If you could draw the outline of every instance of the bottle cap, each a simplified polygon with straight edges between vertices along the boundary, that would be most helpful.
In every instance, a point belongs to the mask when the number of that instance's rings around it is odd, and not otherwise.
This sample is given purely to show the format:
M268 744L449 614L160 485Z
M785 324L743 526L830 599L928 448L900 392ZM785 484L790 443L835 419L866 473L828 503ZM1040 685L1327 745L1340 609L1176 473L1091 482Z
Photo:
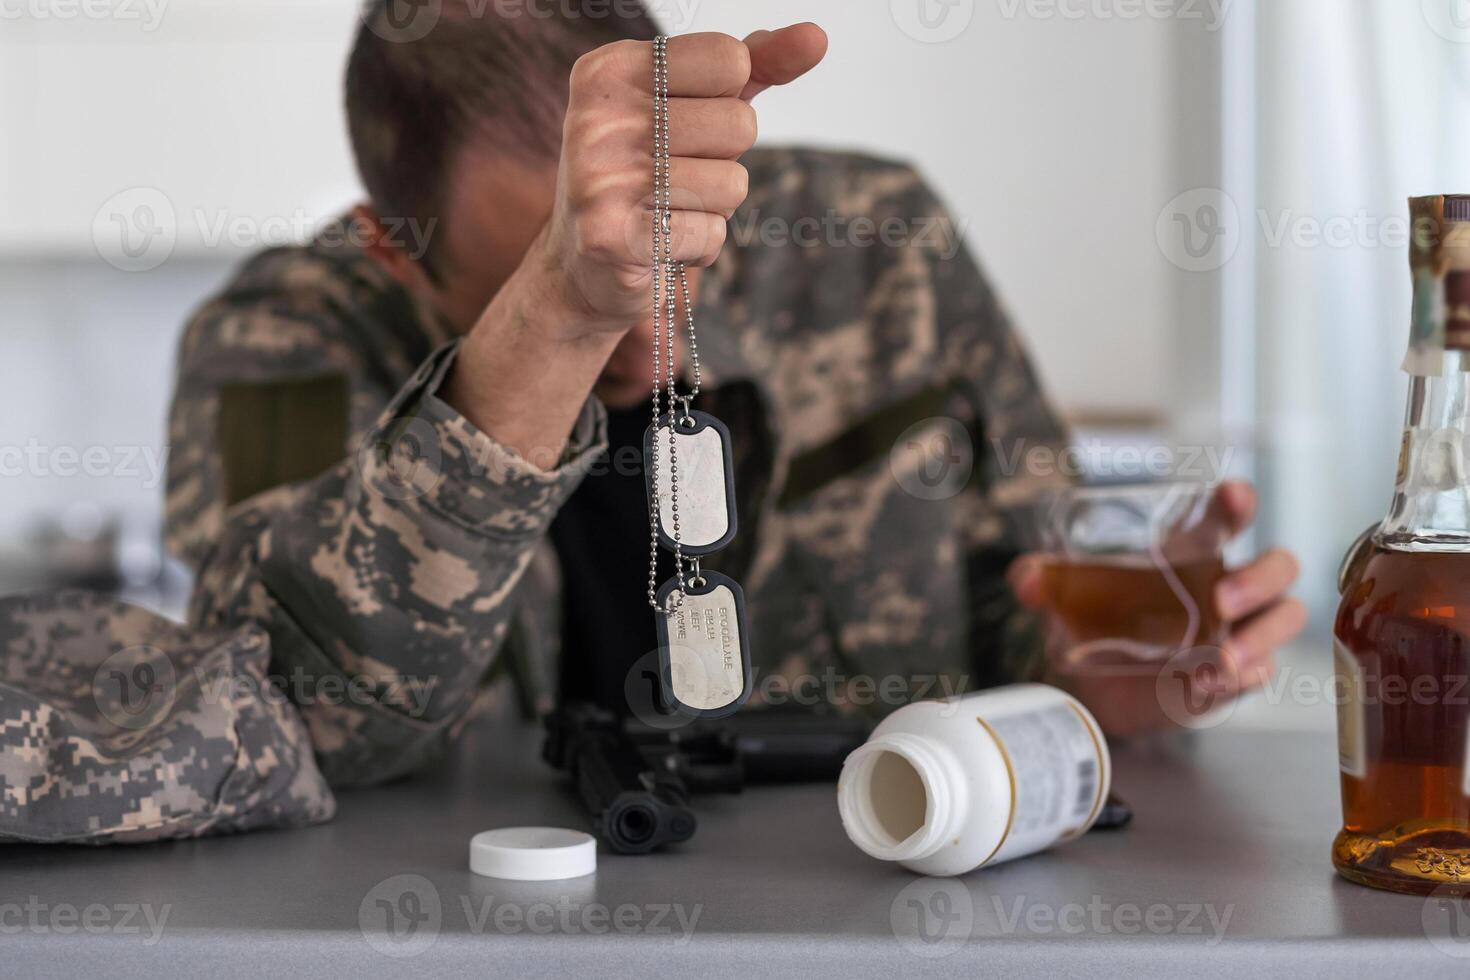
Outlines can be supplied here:
M1446 195L1444 199L1444 220L1448 222L1461 222L1470 221L1470 195Z
M513 880L544 881L574 878L593 873L596 869L596 840L586 833L562 828L540 827L514 827L486 831L475 835L470 842L470 870L478 875Z

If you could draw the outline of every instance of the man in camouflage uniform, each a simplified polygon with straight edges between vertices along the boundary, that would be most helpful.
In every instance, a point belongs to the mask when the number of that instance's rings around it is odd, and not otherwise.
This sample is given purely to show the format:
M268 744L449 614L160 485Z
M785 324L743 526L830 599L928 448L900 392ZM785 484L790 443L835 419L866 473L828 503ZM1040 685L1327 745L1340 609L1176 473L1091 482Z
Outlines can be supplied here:
M475 18L452 2L429 35L407 41L373 7L348 65L348 115L371 205L308 245L260 254L190 323L181 346L167 497L167 544L199 571L186 630L81 594L13 600L0 616L10 653L0 700L0 833L37 840L130 841L321 821L334 811L330 786L376 782L414 771L443 747L500 670L514 677L529 708L550 704L558 661L598 651L562 648L561 627L587 597L566 582L602 582L580 545L548 530L604 459L609 413L645 403L649 386L650 21ZM1066 441L1004 316L937 199L909 166L843 154L749 149L755 130L747 100L765 86L793 81L821 59L826 38L810 24L746 39L696 34L670 43L676 232L698 299L701 406L731 426L742 528L734 546L707 563L744 583L757 676L937 679L936 691L1038 677L1043 668L1027 598L1034 576L1005 577L1020 552L1019 510L1055 479L1003 464L1015 448L1062 451ZM1259 564L1237 575L1251 596L1238 610L1261 626L1246 664L1256 672L1299 623L1279 599L1290 579ZM758 240L720 248L732 229L786 229L787 243ZM819 243L791 233L814 219L828 231ZM936 471L923 446L954 451Z

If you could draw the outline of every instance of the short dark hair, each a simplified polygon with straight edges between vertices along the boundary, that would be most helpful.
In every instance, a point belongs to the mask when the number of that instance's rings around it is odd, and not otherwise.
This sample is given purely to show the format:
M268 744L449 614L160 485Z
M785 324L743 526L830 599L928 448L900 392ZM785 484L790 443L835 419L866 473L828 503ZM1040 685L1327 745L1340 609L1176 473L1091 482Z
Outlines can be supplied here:
M577 59L594 48L623 39L651 40L659 30L641 0L368 0L346 69L346 110L350 137L360 177L374 206L384 215L427 222L441 216L444 189L457 153L473 138L533 160L557 158L570 72Z

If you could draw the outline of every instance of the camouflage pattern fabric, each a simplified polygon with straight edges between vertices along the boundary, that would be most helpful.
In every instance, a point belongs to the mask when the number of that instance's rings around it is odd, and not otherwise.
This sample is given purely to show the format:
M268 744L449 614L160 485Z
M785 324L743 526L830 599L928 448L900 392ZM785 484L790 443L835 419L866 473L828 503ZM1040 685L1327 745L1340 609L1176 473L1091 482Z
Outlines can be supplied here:
M80 591L0 599L0 636L7 654L0 668L0 839L78 843L134 842L319 822L334 815L335 802L315 763L305 729L295 707L266 684L270 640L262 628L246 626L224 636L190 630L133 607Z
M167 638L175 672L201 658L223 659L253 677L263 668L294 705L238 728L237 752L284 794L193 810L217 764L168 767L169 752L223 752L177 707L157 721L178 741L117 746L110 758L150 774L100 800L95 785L110 776L42 731L88 731L75 682L62 691L13 668L0 699L7 763L0 773L8 832L41 839L126 839L140 823L180 834L325 818L332 810L325 785L369 784L412 771L434 755L483 701L487 678L505 669L534 708L549 705L557 657L560 563L545 534L551 519L604 449L604 410L589 399L561 461L526 461L480 432L437 396L458 349L447 332L349 245L321 242L262 253L186 329L170 424L168 544L200 570L186 633ZM837 679L826 698L845 710L887 711L897 704L847 695L895 680L920 694L1035 677L1041 668L1034 623L1009 594L1002 572L1021 547L1017 514L1058 476L1020 463L1034 449L1060 453L1066 443L1014 333L942 206L910 167L854 155L766 149L748 155L752 192L732 223L731 245L702 279L699 318L707 407L733 430L742 534L710 564L745 584L758 703L813 676ZM259 406L261 438L308 447L303 427L341 426L351 436L339 455L235 504L229 487L269 484L232 475L255 448L228 437L232 403ZM114 646L99 605L76 617L60 602L52 624L9 614L38 659L90 644L87 664ZM298 395L331 380L345 401L338 421L280 408L323 401Z

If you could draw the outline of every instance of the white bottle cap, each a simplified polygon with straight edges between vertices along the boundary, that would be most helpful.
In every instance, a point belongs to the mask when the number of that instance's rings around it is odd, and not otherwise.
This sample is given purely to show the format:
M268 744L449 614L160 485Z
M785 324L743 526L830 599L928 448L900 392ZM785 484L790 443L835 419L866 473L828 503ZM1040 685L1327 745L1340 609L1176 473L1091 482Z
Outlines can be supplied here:
M542 881L574 878L593 873L596 869L596 840L588 834L568 829L545 827L514 827L487 831L475 835L470 842L470 870L478 875L513 880Z

